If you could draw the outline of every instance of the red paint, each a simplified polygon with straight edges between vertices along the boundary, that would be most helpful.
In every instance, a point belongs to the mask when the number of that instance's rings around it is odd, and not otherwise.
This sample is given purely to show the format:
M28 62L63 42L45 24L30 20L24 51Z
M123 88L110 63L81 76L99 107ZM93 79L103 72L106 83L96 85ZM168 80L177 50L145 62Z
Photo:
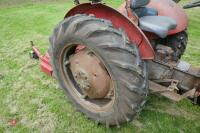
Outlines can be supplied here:
M32 49L35 54L39 57L40 63L40 67L43 72L50 76L52 76L53 73L53 69L50 63L50 57L48 53L48 51L43 57L37 48L33 46Z
M177 25L176 29L169 31L168 35L172 35L178 33L187 29L188 25L188 19L186 14L184 10L171 0L150 0L150 2L147 6L151 8L158 10L158 14L161 16L167 16L176 20L177 21ZM147 32L144 32L146 36L147 36L149 40L154 39L160 38L156 35L157 34ZM125 7L125 1L120 7L118 10L123 14L127 16L126 10Z
M76 48L75 53L77 53L84 49L86 47L83 45L79 44Z
M179 7L176 3L171 0L151 0L148 6L148 7L153 8L158 10L158 15L163 16L167 16L176 20L177 24L177 25L176 29L169 31L169 34L167 35L170 35L178 33L187 29L188 25L188 19L186 14L182 7Z
M81 4L73 8L66 14L65 18L72 16L76 14L94 14L97 18L101 18L109 20L113 23L114 27L123 29L126 33L131 41L135 43L139 48L140 54L142 59L153 59L154 57L154 51L150 43L144 34L139 28L138 26L137 26L133 23L125 16L116 10L112 8L102 4L98 4L84 3L85 4ZM146 49L143 49L144 48Z
M49 61L50 61L49 55L47 52L45 55L40 58L40 66L41 70L47 74L47 75L52 76L53 72L53 69Z
M39 51L36 47L34 47L33 45L32 49L33 53L34 51L35 53L39 58L41 55Z
M16 119L14 119L9 122L11 126L14 126L12 127L16 126L17 122Z
M94 14L97 18L101 18L109 20L113 23L114 27L123 29L126 33L131 41L137 45L139 49L142 59L153 59L154 57L154 51L148 39L158 38L155 34L151 33L145 33L148 37L148 38L144 35L143 31L140 30L138 26L131 22L129 18L123 13L121 13L118 11L112 8L102 4L97 4L85 3L77 6L71 9L65 16L65 18L72 16L76 14ZM188 22L187 17L185 13L182 8L178 7L175 3L170 0L151 0L148 6L149 7L154 8L158 10L159 15L163 16L167 16L173 18L177 21L177 28L173 30L170 31L169 34L170 35L183 31L187 28ZM52 67L49 62L49 54L47 53L43 56L41 56L39 51L34 47L33 46L33 51L39 56L40 62L40 66L42 71L51 76L52 76L53 71ZM83 49L82 48L82 47L78 47L77 50Z

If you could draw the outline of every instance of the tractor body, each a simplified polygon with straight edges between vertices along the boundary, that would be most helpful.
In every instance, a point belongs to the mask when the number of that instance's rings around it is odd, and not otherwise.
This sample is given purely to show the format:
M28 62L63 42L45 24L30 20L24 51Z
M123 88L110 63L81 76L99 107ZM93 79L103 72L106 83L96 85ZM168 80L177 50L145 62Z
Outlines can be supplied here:
M179 101L185 98L191 98L196 104L200 95L200 69L193 67L189 64L180 60L187 46L188 35L187 34L188 20L184 10L171 0L131 0L125 2L116 10L98 1L92 1L92 3L82 3L75 1L77 5L68 12L66 14L62 23L56 27L53 34L50 38L51 45L48 51L43 57L33 45L33 53L39 56L40 62L41 70L51 76L55 76L64 90L65 90L73 103L84 113L91 118L107 126L112 125L118 125L123 122L131 120L135 113L139 111L144 104L148 91L148 84L151 92L160 94L175 101ZM131 114L130 108L133 110Z

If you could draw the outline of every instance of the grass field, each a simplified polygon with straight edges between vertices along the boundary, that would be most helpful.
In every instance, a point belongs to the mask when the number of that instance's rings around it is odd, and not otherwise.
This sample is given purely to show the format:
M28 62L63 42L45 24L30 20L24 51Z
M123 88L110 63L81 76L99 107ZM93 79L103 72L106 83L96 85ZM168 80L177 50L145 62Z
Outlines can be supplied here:
M88 119L81 113L76 110L74 106L69 102L64 93L58 86L56 81L42 73L40 71L37 61L30 60L29 55L29 51L31 50L29 42L33 40L42 51L44 53L48 46L48 38L56 24L63 19L64 14L73 6L72 0L68 1L61 0L56 2L45 0L9 0L0 0L0 83L0 133L8 132L21 133L36 132L49 133L53 132L64 133L84 133L123 132L134 132L175 133L200 133L200 106L193 106L191 102L187 99L177 103L175 103L159 96L150 95L147 103L144 109L138 117L132 122L124 124L119 130L115 127L107 129L102 125L97 126L94 122ZM183 59L197 66L200 66L200 8L196 9L188 10L187 13L190 19L189 31L189 44ZM106 2L114 7L118 7L123 0L106 0ZM12 126L11 121L16 120L16 125Z

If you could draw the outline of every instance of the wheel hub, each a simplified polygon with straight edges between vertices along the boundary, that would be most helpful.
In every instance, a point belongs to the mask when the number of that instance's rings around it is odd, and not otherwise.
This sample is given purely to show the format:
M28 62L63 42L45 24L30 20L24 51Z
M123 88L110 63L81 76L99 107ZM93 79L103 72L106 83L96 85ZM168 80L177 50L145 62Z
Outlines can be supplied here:
M111 79L103 64L91 51L87 50L82 50L75 54L70 57L70 68L77 84L81 90L84 96L86 96L93 99L101 98L105 98L109 93L111 89Z
M73 72L75 73L74 76L77 83L81 89L85 91L89 90L91 86L90 85L89 77L88 77L87 73L84 72L80 70L80 71Z

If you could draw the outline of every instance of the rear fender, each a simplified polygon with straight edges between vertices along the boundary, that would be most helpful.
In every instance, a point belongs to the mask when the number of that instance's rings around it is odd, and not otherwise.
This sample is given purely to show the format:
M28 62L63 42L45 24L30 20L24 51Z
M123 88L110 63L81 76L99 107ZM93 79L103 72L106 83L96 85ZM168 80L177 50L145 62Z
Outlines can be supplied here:
M94 14L97 18L101 18L106 19L111 21L114 27L123 29L126 33L131 41L132 42L133 42L138 46L140 53L141 58L144 59L154 59L154 51L149 41L142 31L140 30L138 26L133 23L125 16L116 10L108 6L101 4L96 4L86 3L82 3L84 4L80 4L70 10L65 16L65 18L72 16L76 14Z

